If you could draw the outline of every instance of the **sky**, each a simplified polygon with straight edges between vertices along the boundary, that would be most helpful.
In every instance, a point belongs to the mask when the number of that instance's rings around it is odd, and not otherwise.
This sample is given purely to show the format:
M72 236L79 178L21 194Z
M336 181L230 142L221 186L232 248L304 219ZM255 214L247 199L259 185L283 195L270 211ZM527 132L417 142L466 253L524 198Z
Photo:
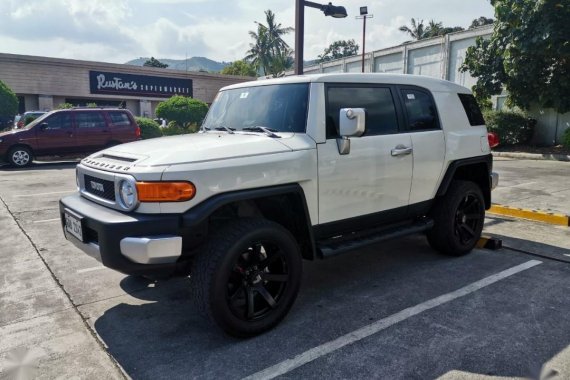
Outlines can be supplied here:
M182 59L186 57L200 56L219 61L233 61L244 57L251 41L248 31L256 29L255 21L265 23L264 11L270 9L276 14L278 22L285 26L294 26L295 0L275 0L263 2L254 0L8 0L0 0L0 53L8 53L121 63L140 57ZM440 21L446 26L469 26L472 20L481 16L493 17L493 9L488 0L337 0L332 4L345 6L349 16L343 19L326 18L318 9L305 8L305 60L316 58L332 42L343 39L354 39L361 47L362 33L362 20L355 19L361 6L368 6L368 12L375 16L367 21L366 52L396 45L411 39L397 29L402 25L409 24L411 18ZM284 38L290 46L294 46L294 36L293 32Z

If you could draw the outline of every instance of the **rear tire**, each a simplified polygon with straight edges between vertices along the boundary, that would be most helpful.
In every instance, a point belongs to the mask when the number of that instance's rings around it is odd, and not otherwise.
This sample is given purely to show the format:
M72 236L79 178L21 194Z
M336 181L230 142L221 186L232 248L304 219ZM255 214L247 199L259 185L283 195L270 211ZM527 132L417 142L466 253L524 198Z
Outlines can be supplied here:
M263 219L237 219L213 234L202 250L195 258L190 279L194 301L199 310L229 335L240 337L251 337L262 333L276 326L286 315L292 306L299 291L302 275L302 261L299 246L291 233L279 224Z
M432 209L431 214L434 220L434 227L427 234L427 238L431 247L446 255L459 256L469 253L475 246L480 238L483 227L485 214L485 205L482 191L476 183L470 181L454 180L451 184L445 196L438 199Z
M30 165L33 160L33 156L32 151L30 148L23 146L18 146L10 149L8 153L8 160L11 165L15 167L25 167Z

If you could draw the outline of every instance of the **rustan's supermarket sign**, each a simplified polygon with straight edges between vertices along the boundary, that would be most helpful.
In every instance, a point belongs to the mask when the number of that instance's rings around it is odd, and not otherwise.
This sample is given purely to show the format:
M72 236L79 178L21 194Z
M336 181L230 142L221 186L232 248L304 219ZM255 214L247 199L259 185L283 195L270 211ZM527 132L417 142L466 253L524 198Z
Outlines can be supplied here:
M95 94L124 95L156 97L170 97L174 95L193 96L192 83L192 79L185 79L151 76L116 73L93 71L89 71L90 85L90 93Z

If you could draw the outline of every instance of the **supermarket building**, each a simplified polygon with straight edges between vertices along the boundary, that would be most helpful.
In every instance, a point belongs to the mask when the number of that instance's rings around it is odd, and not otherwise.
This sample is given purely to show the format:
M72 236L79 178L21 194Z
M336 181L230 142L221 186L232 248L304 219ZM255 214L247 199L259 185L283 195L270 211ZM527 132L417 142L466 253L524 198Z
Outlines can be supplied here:
M128 109L136 116L154 117L157 104L176 94L190 96L210 104L220 88L228 85L256 79L255 78L183 71L130 65L75 60L0 53L0 80L7 84L19 97L19 113L36 110L48 111L57 108L59 104L68 103L78 106L84 106L90 103L95 103L99 106L120 106Z

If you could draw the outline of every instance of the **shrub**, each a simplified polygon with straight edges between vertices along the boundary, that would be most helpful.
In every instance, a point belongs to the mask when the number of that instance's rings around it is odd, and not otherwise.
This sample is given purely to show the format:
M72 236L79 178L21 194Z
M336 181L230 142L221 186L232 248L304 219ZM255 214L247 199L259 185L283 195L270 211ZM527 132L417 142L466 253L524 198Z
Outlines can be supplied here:
M177 125L185 127L189 124L201 124L208 110L207 104L199 100L178 95L176 95L165 101L160 103L157 107L156 112L157 117L166 119L167 120L175 121Z
M162 131L158 123L153 120L149 118L141 117L135 117L136 122L141 130L141 135L142 139L147 139L159 137L163 135Z
M3 82L0 79L0 119L6 119L11 120L18 111L18 99L14 92Z
M60 109L70 109L74 107L73 104L69 103L61 103L55 108Z
M170 122L167 127L163 128L162 131L165 136L180 135L191 133L188 129L179 126L174 122Z
M507 111L485 111L484 116L487 127L490 132L495 132L499 134L500 140L502 145L508 145L525 144L529 142L533 135L536 124L536 120L528 117L523 112Z
M29 116L26 116L24 120L24 124L25 126L29 124L39 117L37 116L27 115Z
M562 143L565 148L570 149L570 128L569 128L564 131L562 138Z

